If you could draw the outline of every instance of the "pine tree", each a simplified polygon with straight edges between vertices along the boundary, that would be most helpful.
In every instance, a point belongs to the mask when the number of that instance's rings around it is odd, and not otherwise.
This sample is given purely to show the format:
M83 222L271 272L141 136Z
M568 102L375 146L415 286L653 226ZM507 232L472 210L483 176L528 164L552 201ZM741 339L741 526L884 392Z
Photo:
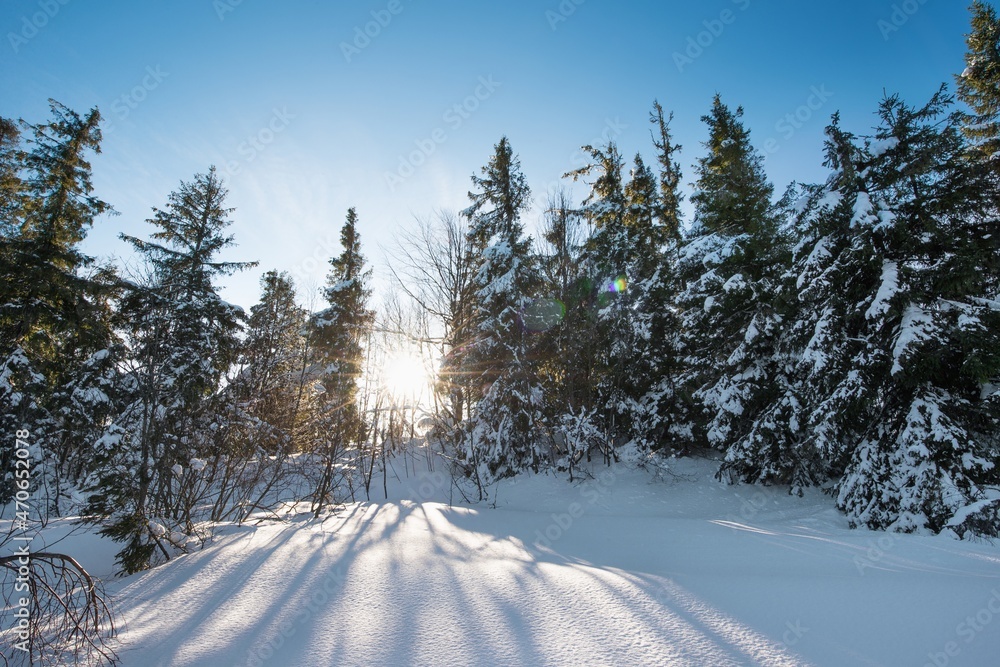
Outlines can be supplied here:
M539 364L538 371L545 401L545 421L552 426L555 450L562 455L557 460L557 468L569 471L572 479L574 465L604 441L601 416L597 414L595 389L598 365L603 351L595 342L598 336L597 310L594 306L594 284L586 257L586 244L589 237L584 218L572 205L565 190L553 194L547 207L543 239L545 244L540 261L542 277L542 294L525 313L525 323L529 330L538 333L536 348Z
M17 129L10 121L0 122L0 209L3 243L0 252L0 290L5 296L0 312L0 408L3 433L12 434L15 429L28 428L39 443L45 443L43 472L35 478L47 486L67 474L77 482L90 455L87 444L95 423L101 429L106 400L96 407L78 399L85 384L94 367L109 358L104 351L114 344L109 303L115 292L115 273L81 252L79 247L96 218L112 211L109 205L94 196L87 153L100 153L100 114L95 108L84 117L51 100L52 121L30 126L30 151L20 148ZM62 483L49 490L57 512Z
M631 364L635 351L636 324L632 307L634 301L639 239L643 224L651 220L651 212L656 206L655 185L649 172L638 155L638 181L629 183L637 200L643 197L651 201L637 201L631 210L623 174L624 162L616 144L610 141L605 147L584 146L582 150L591 156L590 164L568 175L575 179L592 177L591 190L579 213L588 219L592 232L585 246L584 261L592 282L591 302L595 317L594 341L602 353L596 360L592 381L597 416L606 435L603 451L606 461L610 462L615 455L613 445L630 440L635 394L632 384L636 376ZM642 261L650 262L649 254Z
M178 479L193 461L227 454L219 437L224 431L219 416L226 412L218 397L225 374L238 360L243 311L221 300L213 279L253 266L249 263L219 261L217 255L234 241L224 234L232 211L224 206L227 192L213 167L207 174L199 174L170 195L165 209L155 209L149 223L158 228L150 241L122 235L145 259L150 273L149 280L133 284L122 303L121 314L132 351L128 376L130 401L99 443L102 470L89 501L89 520L103 523L102 533L127 544L116 559L127 573L147 568L157 552L169 558L171 535L194 532L193 499L181 497Z
M647 450L669 445L679 449L692 437L686 426L690 421L687 411L688 402L678 389L678 377L681 371L680 356L680 322L675 305L680 286L678 276L678 254L681 242L682 171L676 156L682 147L674 143L670 129L672 116L666 117L660 102L655 102L649 119L654 128L652 135L659 166L657 224L659 231L656 238L659 247L648 250L657 261L649 265L655 272L644 277L639 309L648 315L648 323L639 356L647 366L642 369L643 393L637 405L634 430L637 441Z
M529 207L530 190L507 138L503 137L496 146L493 157L482 170L482 177L473 175L472 180L476 190L468 194L472 205L462 213L470 220L469 245L473 259L475 300L472 318L475 337L469 343L463 369L479 387L474 411L464 428L465 438L462 454L471 472L480 483L487 476L504 477L529 467L538 470L542 456L538 435L542 403L536 360L532 358L532 341L522 322L522 314L539 281L530 250L532 241L524 236L521 213Z
M714 446L725 450L750 426L761 401L760 392L767 390L771 370L763 365L770 354L768 348L780 323L779 307L774 299L786 260L786 243L779 229L780 209L771 200L773 188L764 174L762 157L751 146L749 131L741 124L742 107L733 112L716 95L711 113L703 118L709 128L708 155L700 159L696 168L698 178L692 199L697 209L694 224L680 255L679 274L685 285L678 298L683 324L682 351L685 366L682 388L702 403L702 413L692 425L694 438L704 437Z
M839 487L838 503L854 524L907 532L953 530L959 534L1000 535L1000 484L995 469L1000 460L996 426L1000 421L995 382L1000 366L1000 313L992 289L996 282L996 185L987 156L971 159L960 116L949 112L952 102L941 89L924 107L913 108L892 96L879 106L880 126L861 151L860 188L854 203L853 224L881 262L881 276L869 285L869 297L857 309L866 307L861 338L865 341L865 406L863 429Z
M966 68L962 75L956 77L959 98L970 107L972 114L963 121L963 130L976 146L996 165L1000 164L1000 21L994 8L981 0L974 0L970 8L972 14L971 31L967 38Z
M311 421L312 438L318 449L324 469L313 495L313 511L317 516L332 501L337 482L337 464L348 448L361 442L365 429L364 419L358 408L358 383L361 377L364 358L364 343L369 338L374 322L374 314L367 306L371 293L368 285L371 273L366 267L357 226L358 218L355 209L351 207L341 231L342 254L330 260L331 267L324 292L328 307L311 318L310 327L316 380L322 389L317 399L317 413Z
M295 287L289 274L269 271L261 279L262 292L260 302L251 309L247 324L247 334L242 349L242 371L233 384L237 402L252 424L253 440L272 452L291 452L295 447L295 437L304 398L306 311L296 304Z

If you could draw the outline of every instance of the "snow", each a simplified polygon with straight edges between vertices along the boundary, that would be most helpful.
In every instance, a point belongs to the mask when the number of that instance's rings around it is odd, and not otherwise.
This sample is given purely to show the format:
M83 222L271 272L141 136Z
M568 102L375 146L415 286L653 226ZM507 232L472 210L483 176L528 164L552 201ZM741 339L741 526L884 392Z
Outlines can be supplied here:
M167 529L163 525L158 522L154 521L149 521L149 526L151 533L157 537L162 537L167 534Z
M896 262L884 261L881 283L880 287L874 299L865 316L869 320L874 319L888 312L889 306L891 300L899 290L898 277L898 265Z
M866 192L862 191L857 194L851 226L856 227L861 225L870 219L873 213L873 206L869 194Z
M877 158L894 149L898 146L900 142L898 138L894 137L888 137L883 139L873 141L870 146L871 153L873 157Z
M903 370L902 359L912 345L929 340L933 335L932 327L934 322L931 314L915 304L910 304L904 313L900 326L900 331L895 344L893 355L894 364L891 373L895 375Z
M747 282L742 274L734 274L723 286L723 292L730 293L736 291L745 290L747 287Z
M828 248L831 242L831 238L828 236L818 239L804 265L809 269L820 266L833 255ZM805 270L797 277L796 288L800 291L808 278L809 270Z
M852 531L824 493L807 489L803 498L788 495L787 489L724 485L714 479L717 461L669 460L669 469L593 468L594 479L575 484L550 476L523 476L490 489L497 507L448 505L450 486L445 474L424 472L392 483L389 501L351 504L323 521L296 514L285 521L220 527L208 546L151 571L106 583L126 624L120 651L124 667L428 665L923 665L952 648L949 666L995 664L1000 638L994 611L1000 603L1000 548L942 537ZM86 531L59 544L88 563L107 563L107 543Z

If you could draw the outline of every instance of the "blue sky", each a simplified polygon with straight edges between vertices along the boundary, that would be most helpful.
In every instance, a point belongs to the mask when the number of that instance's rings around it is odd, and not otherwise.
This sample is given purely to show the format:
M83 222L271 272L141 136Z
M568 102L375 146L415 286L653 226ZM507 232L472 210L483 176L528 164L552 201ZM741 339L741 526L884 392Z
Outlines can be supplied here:
M885 91L919 104L962 69L968 14L965 3L953 0L818 0L806 3L724 0L704 2L577 0L511 0L507 2L392 0L329 2L242 0L5 0L0 7L0 116L45 121L50 96L81 112L97 105L110 124L102 154L92 161L97 192L121 214L97 223L86 243L88 252L130 260L118 232L147 236L145 220L178 184L215 163L229 184L237 247L227 252L227 259L260 260L260 269L226 280L225 297L249 308L257 299L259 274L272 267L293 273L305 298L322 282L348 207L357 206L365 249L381 284L385 275L383 250L416 217L466 206L470 175L484 165L501 135L508 135L540 203L562 174L581 165L579 146L613 136L627 157L639 152L652 159L647 112L655 98L675 114L674 130L689 183L706 134L701 120L717 91L730 106L743 105L755 145L768 152L767 170L780 192L788 182L822 180L822 132L831 114L840 109L845 127L864 133ZM539 218L540 206L527 217L530 230Z

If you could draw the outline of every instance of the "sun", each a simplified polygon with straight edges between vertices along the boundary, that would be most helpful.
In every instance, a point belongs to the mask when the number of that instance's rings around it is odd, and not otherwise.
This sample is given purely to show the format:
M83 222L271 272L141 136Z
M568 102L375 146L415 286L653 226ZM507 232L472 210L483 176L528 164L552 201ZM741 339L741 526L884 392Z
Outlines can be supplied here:
M404 351L398 351L389 355L382 366L381 383L385 390L396 399L418 402L430 390L431 376L427 361L418 354Z

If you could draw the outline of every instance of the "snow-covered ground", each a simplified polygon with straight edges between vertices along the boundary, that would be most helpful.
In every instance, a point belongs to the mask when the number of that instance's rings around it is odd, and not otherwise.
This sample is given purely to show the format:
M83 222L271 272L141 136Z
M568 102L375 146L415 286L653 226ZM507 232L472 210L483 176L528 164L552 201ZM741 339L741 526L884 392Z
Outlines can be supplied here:
M800 499L778 489L723 485L713 479L713 462L681 459L660 480L644 470L596 468L596 478L582 483L532 475L502 483L496 491L496 507L447 505L448 481L430 473L391 485L391 502L356 503L321 522L302 514L287 521L221 528L211 545L150 572L109 583L127 624L121 651L124 667L272 665L279 667L506 665L965 665L979 667L1000 664L1000 548L942 537L902 536L849 530L829 498L816 491ZM91 559L107 545L91 545L86 551Z

